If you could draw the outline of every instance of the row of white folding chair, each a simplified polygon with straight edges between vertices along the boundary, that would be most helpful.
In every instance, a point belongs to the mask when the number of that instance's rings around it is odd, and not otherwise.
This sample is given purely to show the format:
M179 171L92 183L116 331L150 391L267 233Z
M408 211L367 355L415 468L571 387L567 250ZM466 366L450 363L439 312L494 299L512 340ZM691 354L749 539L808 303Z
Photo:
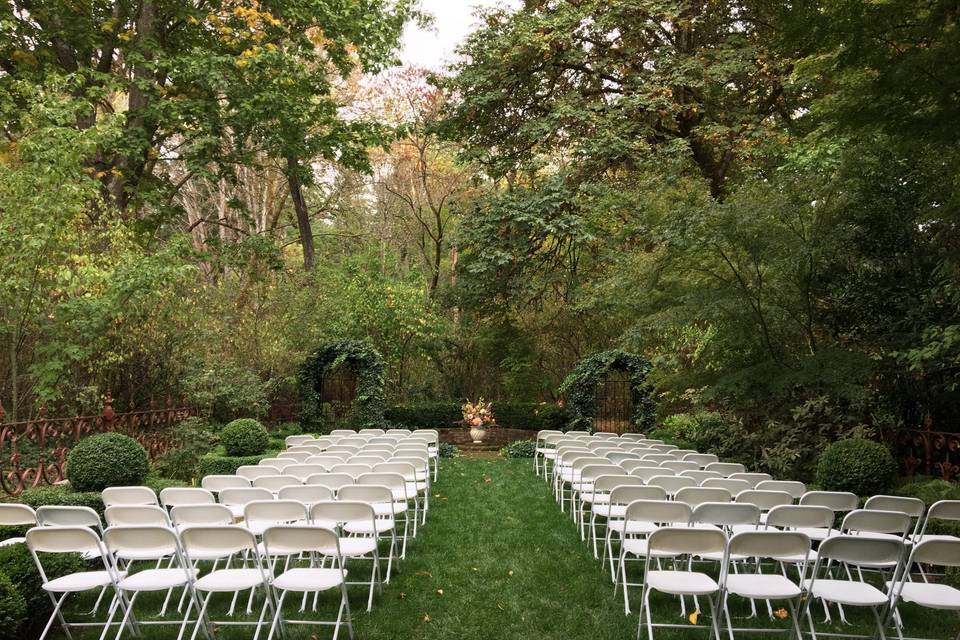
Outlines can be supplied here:
M342 622L352 631L339 536L335 531L321 527L301 527L279 526L266 530L262 548L249 532L233 527L196 527L178 536L172 529L158 526L110 527L102 539L92 529L80 527L31 528L26 537L46 589L54 595L56 606L41 636L45 637L58 618L66 631L69 626L102 626L98 623L67 623L60 612L67 595L93 589L112 588L116 605L110 607L108 620L103 624L103 637L111 626L119 626L117 638L125 628L140 636L140 626L147 624L177 624L181 638L188 624L193 623L193 638L201 630L206 638L211 638L214 626L256 624L255 638L266 623L265 614L271 612L269 640L282 622L281 618L282 599L288 591L307 593L340 589L340 601L337 619L333 622L309 621L309 624L334 624L338 633ZM229 612L230 619L212 622L206 616L213 593L238 593L247 589L263 589L264 600L257 623L236 621ZM143 593L168 590L181 587L188 598L188 606L182 620L169 621L161 620L139 621L132 613L137 596ZM41 561L41 555L80 552L99 561L100 567L55 579L48 579ZM274 566L260 552L261 548L268 552L268 557L301 555L312 558L319 556L333 561L332 567L299 567L273 575ZM207 556L213 553L225 558L243 557L243 569L215 568L201 578L190 560L193 554ZM150 568L130 574L117 568L111 558L121 554L148 557L167 561L167 566ZM122 613L120 623L114 622L115 616ZM198 611L191 621L194 608ZM279 604L275 592L280 592Z

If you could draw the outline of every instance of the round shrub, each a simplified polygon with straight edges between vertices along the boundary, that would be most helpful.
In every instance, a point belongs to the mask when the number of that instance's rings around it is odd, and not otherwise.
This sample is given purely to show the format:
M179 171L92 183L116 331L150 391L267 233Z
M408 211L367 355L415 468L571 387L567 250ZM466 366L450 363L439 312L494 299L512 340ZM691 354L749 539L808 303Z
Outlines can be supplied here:
M501 448L500 452L503 457L512 458L533 458L536 448L536 443L532 440L517 440Z
M839 441L827 446L821 455L817 466L816 481L826 490L852 492L860 496L888 493L894 485L897 469L896 463L888 448L877 442L860 438L852 438Z
M455 444L443 442L440 442L438 451L440 458L454 458L459 456L459 448Z
M0 639L12 639L18 637L18 631L23 625L27 618L27 604L24 598L7 575L0 573Z
M255 419L237 419L227 424L220 433L220 443L224 448L227 455L236 457L253 456L261 454L267 449L269 442L269 436L265 427Z
M149 471L147 454L143 447L134 439L118 433L103 433L87 437L80 441L70 452L67 459L66 475L75 491L100 491L109 486L140 485Z

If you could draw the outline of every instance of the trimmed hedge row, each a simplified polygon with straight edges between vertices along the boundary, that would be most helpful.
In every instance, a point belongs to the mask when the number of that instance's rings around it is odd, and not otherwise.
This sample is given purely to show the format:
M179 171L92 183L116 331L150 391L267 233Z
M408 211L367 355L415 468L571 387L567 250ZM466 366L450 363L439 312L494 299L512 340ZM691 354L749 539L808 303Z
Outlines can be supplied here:
M197 477L201 478L207 475L230 475L235 474L237 469L241 466L248 465L257 465L262 459L272 456L271 452L258 455L246 456L225 456L221 450L209 453L201 457L197 466Z
M568 417L567 411L563 408L552 404L544 403L493 401L493 412L498 426L508 428L534 430L551 429L562 430L566 428ZM410 429L451 427L462 420L461 402L452 400L408 403L390 406L385 413L385 418L389 423Z

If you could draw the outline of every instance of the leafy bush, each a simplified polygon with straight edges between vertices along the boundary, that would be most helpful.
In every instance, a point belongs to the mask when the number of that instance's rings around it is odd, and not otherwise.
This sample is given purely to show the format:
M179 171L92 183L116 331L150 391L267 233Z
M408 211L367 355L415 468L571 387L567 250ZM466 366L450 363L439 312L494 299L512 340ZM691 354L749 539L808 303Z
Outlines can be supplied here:
M142 483L149 470L146 451L136 440L119 433L101 433L84 438L68 453L66 475L74 489L78 491L98 491L111 486L136 485Z
M271 430L271 435L282 439L292 435L299 435L303 433L303 430L300 424L296 422L285 422L278 425Z
M536 448L536 442L532 440L517 440L501 448L500 453L503 456L509 458L533 458Z
M143 485L150 488L159 495L160 491L165 488L190 486L190 483L179 479L164 477L155 473L151 473L144 480Z
M861 438L853 438L833 443L825 449L820 457L816 473L817 482L826 490L839 491L848 491L864 496L889 492L892 488L896 477L897 465L889 450L882 444Z
M224 455L222 450L205 455L201 457L198 463L196 473L197 477L202 477L209 475L235 474L238 467L245 465L253 465L257 464L264 458L268 457L268 454L237 457Z
M499 426L517 429L541 430L545 429L562 430L566 428L568 416L566 409L553 404L543 403L499 401L493 401L493 412Z
M269 408L267 384L254 372L230 363L209 363L185 376L183 383L186 399L191 407L195 408L203 418L212 422L222 424L243 416L264 416Z
M53 485L41 486L23 491L19 497L21 502L35 508L50 505L83 506L90 507L102 515L105 508L101 499L100 492L83 492L75 491L69 484Z
M960 484L950 482L940 479L923 479L914 481L904 485L895 491L896 495L915 497L923 500L927 507L941 500L960 500ZM960 536L960 522L939 520L935 519L930 521L927 532L932 534ZM960 579L960 573L956 576Z
M232 421L224 427L220 434L220 443L228 456L244 457L262 454L268 447L270 438L266 428L256 420L246 418Z
M19 630L27 620L27 606L26 601L14 585L9 577L4 574L0 573L0 639L4 640L8 639L12 640L19 637Z
M459 456L459 448L455 445L451 443L441 442L439 444L439 456L442 458L454 458Z
M44 623L52 610L52 605L48 595L41 587L40 577L33 559L25 544L17 544L0 547L0 575L7 576L22 598L29 613L28 624L19 628L20 637L36 637L39 633L39 626ZM87 566L79 554L46 554L41 558L49 579L84 570ZM1 629L8 632L17 631L16 627L8 627L4 625ZM8 637L17 637L12 634Z
M216 445L217 437L213 430L202 418L192 417L183 421L174 428L182 443L179 448L169 450L157 458L153 463L153 469L159 476L189 482L195 477L196 468L200 458L207 453Z
M391 406L385 412L385 419L390 423L408 429L449 427L462 420L461 403L454 401L434 401L411 403Z

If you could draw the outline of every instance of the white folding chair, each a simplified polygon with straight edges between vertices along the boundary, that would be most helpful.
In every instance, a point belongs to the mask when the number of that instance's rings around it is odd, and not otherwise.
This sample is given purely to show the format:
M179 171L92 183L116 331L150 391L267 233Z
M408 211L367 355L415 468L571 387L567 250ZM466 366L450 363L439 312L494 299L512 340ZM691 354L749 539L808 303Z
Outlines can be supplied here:
M290 435L285 438L285 446L289 448L298 445L304 444L315 439L311 434L299 434L297 435Z
M349 474L328 472L324 473L314 474L307 477L304 482L305 485L326 487L332 490L335 494L342 487L348 485L355 484L355 478Z
M659 475L651 477L647 480L647 484L651 486L658 486L664 489L671 498L679 491L684 488L698 487L697 481L691 478L681 476L669 475Z
M589 525L590 537L594 558L598 558L596 527L598 516L606 521L610 516L611 511L610 500L610 493L619 486L644 486L641 478L620 473L598 475L593 482L592 490L585 499L590 506L590 521Z
M70 627L102 627L102 638L110 627L107 623L91 622L68 622L62 612L63 604L70 594L99 590L98 602L108 588L114 591L114 601L109 608L119 607L126 615L128 603L122 593L117 590L116 581L126 576L125 572L117 572L97 533L92 528L81 526L51 526L34 527L26 532L26 543L39 573L42 588L49 596L54 608L38 640L43 640L49 633L55 621L59 623L67 637L71 638ZM78 553L92 562L96 568L73 573L50 579L41 561L41 555ZM138 633L135 619L128 621L131 633Z
M156 526L170 528L172 525L167 511L159 506L151 505L116 505L105 508L104 519L108 527L113 526Z
M361 475L356 480L356 486L373 486L386 487L392 492L393 504L374 505L378 516L389 515L398 518L402 516L403 520L403 528L400 558L404 560L409 530L409 508L411 501L416 505L415 497L411 498L408 492L408 485L403 474L395 472L385 472L381 471Z
M681 488L673 497L675 501L685 503L693 509L704 503L726 503L732 501L732 495L726 489L720 488L711 488L695 486Z
M277 458L290 459L297 463L303 463L315 453L313 451L288 450L278 453Z
M261 477L278 475L283 470L277 466L266 464L258 465L243 465L237 468L236 474L252 482L254 480ZM296 464L294 460L290 459L290 465L283 465L284 467Z
M752 485L748 482L744 480L740 480L724 477L722 478L709 478L700 482L700 486L715 488L723 488L727 490L735 497L740 493L752 489Z
M952 522L960 522L960 500L942 500L933 504L928 510L919 534L915 535L913 539L914 543L918 543L924 541L937 539L942 540L955 540L960 539L952 535L928 533L931 522L935 525L937 521Z
M0 503L0 526L8 526L12 527L23 526L37 526L38 524L36 512L30 506L16 503ZM0 546L4 546L13 544L17 544L25 542L25 537L20 536L13 537L0 541Z
M266 529L272 526L294 524L306 524L308 517L307 507L302 503L294 500L266 500L264 501L249 501L244 506L244 518L243 525L257 537L261 536Z
M251 483L249 479L240 476L232 475L207 475L201 479L201 487L215 494L226 488L239 488L250 487Z
M866 510L871 510L894 511L903 513L909 516L914 523L914 527L911 533L911 537L919 533L919 530L922 524L925 507L925 503L918 498L898 496L882 495L875 495L867 499L863 508Z
M678 564L676 560L685 557L690 558L707 554L724 553L728 537L721 531L706 529L667 527L653 531L647 542L645 552L645 572L642 584L641 607L638 626L638 637L643 625L643 617L645 611L648 640L653 640L653 627L690 629L688 624L653 623L650 602L651 592L656 591L676 596L689 596L706 598L710 606L711 631L715 640L719 640L719 611L716 600L720 593L720 585L708 574L690 570L689 563ZM673 559L673 567L686 565L687 569L665 570L662 565L662 559ZM656 561L656 569L651 565L651 561Z
M295 460L285 458L275 457L273 458L264 458L259 461L258 466L273 467L278 472L283 472L286 467L296 463Z
M914 546L908 560L904 566L900 580L887 583L887 589L892 592L891 606L887 624L891 621L895 624L898 637L903 638L903 623L897 612L897 607L900 601L915 604L919 606L940 611L951 610L960 612L960 589L945 583L932 583L927 580L926 574L922 572L920 581L915 581L909 569L915 565L919 567L923 565L945 567L960 567L960 539L956 538L924 539Z
M679 475L692 478L702 485L703 482L709 479L725 479L722 475L716 472L700 470L688 470L686 471L681 471Z
M118 486L104 488L101 493L101 499L106 507L117 505L159 505L158 499L156 494L151 488L143 486Z
M758 490L777 491L784 492L790 494L793 500L799 500L807 491L806 485L802 482L794 481L765 480L758 483L755 488Z
M731 479L743 480L751 484L751 488L756 488L759 483L772 480L772 475L765 473L754 473L740 472L738 473L733 473L728 476Z
M272 492L266 489L249 487L250 488L228 488L221 490L218 496L220 504L228 507L237 519L243 517L245 505L250 502L257 501L267 501L272 500L274 496Z
M722 474L726 477L728 477L732 474L737 473L745 473L745 466L739 463L719 462L710 462L704 468L704 470L717 472Z
M256 478L252 481L252 487L266 489L276 495L283 487L302 485L301 479L295 476L289 475L267 475Z
M379 537L376 531L376 516L373 506L364 502L337 501L315 503L310 510L311 521L315 525L339 532L340 549L344 568L350 559L370 560L372 565L369 582L349 582L345 584L362 584L368 586L367 612L371 611L375 590L382 591L382 574L380 566L379 545ZM356 533L345 535L345 529L349 525ZM362 534L361 529L368 532Z
M178 531L190 526L221 526L232 525L235 520L234 513L226 506L219 504L186 504L173 506L170 511L170 517L173 525Z
M325 501L329 501L335 499L335 494L333 489L329 487L320 485L298 485L294 486L287 486L280 489L277 495L279 500L293 500L301 503L307 508L318 502Z
M643 535L648 534L655 528L647 523L637 521L627 522L625 518L627 507L630 503L639 500L648 500L662 502L667 500L666 492L660 487L645 486L640 480L640 484L625 483L614 487L610 492L607 505L595 505L595 507L606 520L604 536L604 547L600 563L609 563L609 570L612 582L616 583L616 567L613 551L613 540L614 534L620 541L626 534Z
M682 460L696 462L701 470L709 464L719 462L719 458L715 454L693 453L688 453L681 458Z
M673 460L661 463L660 467L669 469L677 474L681 474L682 472L699 471L700 467L695 461Z
M216 499L213 492L203 488L195 487L169 487L161 490L159 497L161 505L167 509L171 509L176 506L199 504L216 504Z
M374 510L376 517L370 530L371 524L364 520L345 523L342 530L347 534L364 535L373 534L379 539L383 539L389 541L387 569L385 573L384 582L389 583L392 573L392 567L397 556L396 519L392 512L394 508L393 492L387 486L357 485L350 485L342 488L338 493L338 500L350 502L360 502L370 505Z

